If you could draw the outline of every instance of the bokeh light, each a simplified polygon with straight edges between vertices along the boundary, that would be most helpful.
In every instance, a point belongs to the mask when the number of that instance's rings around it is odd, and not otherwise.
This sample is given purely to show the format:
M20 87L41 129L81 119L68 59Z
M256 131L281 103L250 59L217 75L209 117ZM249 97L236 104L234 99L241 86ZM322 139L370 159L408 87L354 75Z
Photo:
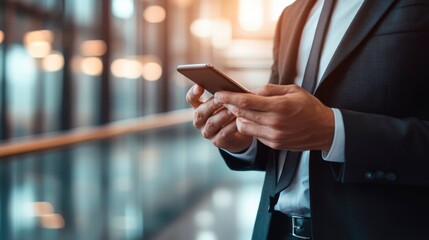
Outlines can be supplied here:
M100 76L103 70L103 65L102 60L96 57L87 57L80 60L80 70L85 74L91 76Z
M162 68L160 64L155 62L149 62L144 64L142 70L142 74L143 78L149 81L155 81L159 79L162 75Z
M62 69L64 65L64 58L62 54L58 52L55 51L53 52L44 58L42 60L42 67L45 71L49 72L53 72L58 71Z
M114 61L111 65L111 71L114 76L119 78L136 79L141 77L142 75L142 65L138 60L130 59L125 59L121 58L123 59L118 59Z
M199 18L201 19L197 19L192 22L190 28L192 34L197 37L202 38L208 38L212 36L213 28L213 21L209 19L207 19Z
M263 26L264 21L263 14L264 7L263 4L263 0L240 0L239 3L239 23L242 28L247 31L256 31L260 30Z
M102 40L89 40L82 42L80 46L80 51L83 56L91 57L95 57L102 56L106 53L107 48L106 43Z
M4 40L4 32L0 30L0 45Z
M34 58L43 58L47 56L51 53L52 47L51 43L52 44L54 37L52 32L48 30L36 30L38 31L34 31L28 32L24 35L23 40L25 46L27 50L29 55Z
M146 8L143 13L144 20L150 23L159 23L164 21L166 17L166 12L164 8L160 6L150 6Z

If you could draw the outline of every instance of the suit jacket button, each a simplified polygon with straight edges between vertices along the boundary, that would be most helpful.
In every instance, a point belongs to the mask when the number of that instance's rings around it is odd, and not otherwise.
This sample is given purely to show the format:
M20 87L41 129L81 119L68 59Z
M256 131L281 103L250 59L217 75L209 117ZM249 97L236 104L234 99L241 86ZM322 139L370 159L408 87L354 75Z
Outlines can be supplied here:
M393 172L389 172L385 174L386 181L387 180L390 182L392 182L396 180L396 174L392 173Z
M368 171L368 172L365 173L365 178L368 180L374 180L375 176L373 172Z

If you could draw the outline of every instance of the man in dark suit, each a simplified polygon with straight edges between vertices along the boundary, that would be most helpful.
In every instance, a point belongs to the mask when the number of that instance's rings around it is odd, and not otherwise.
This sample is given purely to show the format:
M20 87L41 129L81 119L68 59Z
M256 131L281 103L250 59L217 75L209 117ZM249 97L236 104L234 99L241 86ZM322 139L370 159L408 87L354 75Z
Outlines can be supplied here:
M219 149L228 166L235 170L263 170L267 172L254 232L253 239L345 239L425 239L429 235L427 227L429 212L429 89L429 0L337 0L331 13L325 13L323 1L299 0L285 9L279 21L274 44L274 59L270 84L256 90L251 94L219 92L211 99L205 102L199 100L203 90L196 85L187 93L187 100L195 109L194 125ZM319 27L324 20L329 26L321 30L325 35L318 35ZM318 38L322 39L318 50L315 46ZM306 78L315 78L315 82L308 84Z

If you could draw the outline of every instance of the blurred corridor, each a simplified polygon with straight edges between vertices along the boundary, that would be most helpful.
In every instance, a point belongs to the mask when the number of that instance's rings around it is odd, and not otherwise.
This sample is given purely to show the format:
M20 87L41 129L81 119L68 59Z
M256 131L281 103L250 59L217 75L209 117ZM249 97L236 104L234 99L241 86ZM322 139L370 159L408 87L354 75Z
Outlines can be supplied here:
M250 238L262 183L262 173L233 172L228 169L213 146L192 127L192 113L185 100L185 95L192 83L176 72L176 65L187 63L210 63L218 67L247 87L252 88L267 83L270 71L273 36L277 19L283 9L293 1L287 0L6 0L0 2L0 239L53 239L109 239L242 240Z

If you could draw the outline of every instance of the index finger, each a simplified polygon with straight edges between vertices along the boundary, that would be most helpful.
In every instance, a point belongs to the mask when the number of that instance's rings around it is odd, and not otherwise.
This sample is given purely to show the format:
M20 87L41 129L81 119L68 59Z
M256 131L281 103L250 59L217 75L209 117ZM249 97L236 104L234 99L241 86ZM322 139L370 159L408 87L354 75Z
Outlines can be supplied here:
M214 96L215 102L233 105L239 108L252 110L259 111L269 111L270 107L273 102L273 97L262 96L254 94L248 93L244 93L226 92L222 91L220 92L216 92Z

